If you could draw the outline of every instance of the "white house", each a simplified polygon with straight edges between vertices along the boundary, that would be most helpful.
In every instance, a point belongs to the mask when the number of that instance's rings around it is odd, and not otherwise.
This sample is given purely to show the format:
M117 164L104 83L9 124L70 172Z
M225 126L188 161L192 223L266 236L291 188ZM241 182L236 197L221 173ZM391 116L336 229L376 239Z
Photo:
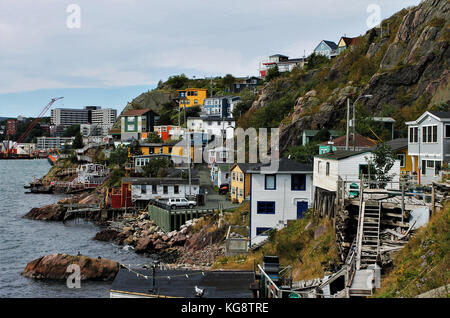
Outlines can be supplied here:
M198 117L189 117L187 120L187 129L190 131L194 131L198 132L199 131L203 131L204 127L204 123L202 118Z
M211 182L212 182L214 186L220 186L224 184L229 184L230 182L230 170L231 164L221 163L216 163L211 166L210 174L211 176Z
M221 136L226 139L234 138L234 134L235 124L236 124L235 119L231 118L209 117L203 118L203 131L208 133L208 136Z
M267 165L257 165L247 172L251 174L250 185L250 246L263 241L267 238L267 231L278 226L284 226L288 220L293 220L303 218L305 211L312 206L313 196L313 168L311 164L305 164L292 160L283 158L279 160L279 167L277 172L273 174L260 170Z
M337 192L337 182L339 178L357 183L359 182L361 173L367 175L369 172L369 161L373 160L373 154L369 151L354 151L339 150L332 152L314 156L314 186L329 191ZM393 175L393 182L398 182L400 173L400 160L395 160L395 162L388 174ZM399 189L399 183L392 183L392 189ZM391 183L387 186L391 189Z
M200 179L192 177L190 189L189 187L189 179L173 178L123 178L122 181L125 184L129 184L131 188L132 200L136 206L145 206L150 200L176 198L183 198L191 196L197 196L200 192Z
M440 176L444 163L450 163L450 111L445 112L427 111L416 120L405 123L408 127L408 152L412 159L412 163L413 171L418 173L419 183L424 184L439 181L441 177Z

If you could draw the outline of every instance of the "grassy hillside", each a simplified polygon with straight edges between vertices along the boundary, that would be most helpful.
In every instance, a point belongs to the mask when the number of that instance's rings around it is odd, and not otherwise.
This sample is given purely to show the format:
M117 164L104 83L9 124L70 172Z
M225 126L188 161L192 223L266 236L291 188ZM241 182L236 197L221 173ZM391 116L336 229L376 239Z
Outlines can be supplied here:
M244 255L232 257L222 257L216 261L213 268L230 269L253 269L255 264L262 264L263 255L279 255L281 266L291 265L293 268L293 276L294 280L301 280L322 277L326 272L336 270L339 266L339 261L337 248L335 242L335 233L331 223L328 219L317 220L313 220L312 216L308 215L303 219L289 222L288 226L280 231L271 233L269 241L260 250ZM242 223L240 223L243 215L249 207L247 204L236 210L229 220L240 220L233 224L248 224L248 218Z
M450 283L450 201L445 207L434 215L426 226L420 230L415 236L396 256L394 260L394 266L392 270L382 282L382 288L376 293L375 297L414 297L428 291L445 285Z

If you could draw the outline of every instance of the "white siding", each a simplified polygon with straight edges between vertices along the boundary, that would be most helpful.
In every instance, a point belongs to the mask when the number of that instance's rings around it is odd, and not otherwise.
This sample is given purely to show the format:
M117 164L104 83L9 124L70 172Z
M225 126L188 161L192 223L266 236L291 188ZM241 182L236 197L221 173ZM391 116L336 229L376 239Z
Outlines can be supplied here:
M163 185L157 185L157 193L155 194L152 193L152 185L131 185L132 197L132 201L139 200L150 200L158 198L164 199L175 198L183 198L189 195L189 185L181 184L183 185L179 185L179 193L177 194L174 193L174 185L168 185L168 193L165 195L163 191L164 187ZM195 195L199 194L199 185L191 185L191 195ZM142 187L146 187L146 192L144 195L142 192Z
M297 202L304 201L308 202L308 208L312 207L313 195L312 173L306 175L306 185L304 191L291 191L291 174L282 174L280 173L276 175L276 190L265 190L265 174L251 174L251 213L250 228L251 226L250 241L251 245L262 241L265 237L256 235L256 230L258 227L263 228L274 228L280 221L285 222L289 220L297 219ZM275 202L275 214L257 214L257 201L271 201Z

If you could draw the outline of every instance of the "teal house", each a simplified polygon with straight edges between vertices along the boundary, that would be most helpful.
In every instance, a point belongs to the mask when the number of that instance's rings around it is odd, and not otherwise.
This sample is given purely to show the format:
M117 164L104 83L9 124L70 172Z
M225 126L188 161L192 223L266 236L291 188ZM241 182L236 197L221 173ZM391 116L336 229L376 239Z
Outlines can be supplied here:
M159 119L159 115L150 109L137 109L124 112L121 116L121 141L128 141L134 138L136 140L141 139L142 135L154 131L155 122Z

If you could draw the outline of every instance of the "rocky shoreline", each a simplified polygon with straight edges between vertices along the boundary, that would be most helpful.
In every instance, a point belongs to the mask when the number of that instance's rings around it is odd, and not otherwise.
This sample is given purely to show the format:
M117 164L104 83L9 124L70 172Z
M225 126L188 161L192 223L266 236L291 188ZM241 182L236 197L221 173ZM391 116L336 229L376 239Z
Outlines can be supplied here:
M154 221L150 220L147 212L143 212L139 217L132 217L124 218L118 221L108 221L109 226L97 234L94 239L113 242L128 249L134 249L136 253L148 254L156 257L170 267L197 268L207 268L211 267L217 258L224 255L224 244L223 239L226 232L225 222L218 216L214 216L208 221L204 217L187 221L179 230L166 233L159 228Z
M169 267L176 268L210 268L217 258L225 255L224 240L227 227L222 217L216 215L205 219L204 217L187 221L179 230L166 233L153 221L149 219L148 211L137 216L130 214L120 216L114 220L106 220L102 218L101 213L88 213L83 217L104 228L97 233L93 239L101 241L112 242L127 249L132 249L137 253L155 257ZM67 204L71 203L90 204L97 204L102 191L94 190L93 192L76 195L60 200L58 203L32 209L23 217L27 219L58 222L66 220Z

